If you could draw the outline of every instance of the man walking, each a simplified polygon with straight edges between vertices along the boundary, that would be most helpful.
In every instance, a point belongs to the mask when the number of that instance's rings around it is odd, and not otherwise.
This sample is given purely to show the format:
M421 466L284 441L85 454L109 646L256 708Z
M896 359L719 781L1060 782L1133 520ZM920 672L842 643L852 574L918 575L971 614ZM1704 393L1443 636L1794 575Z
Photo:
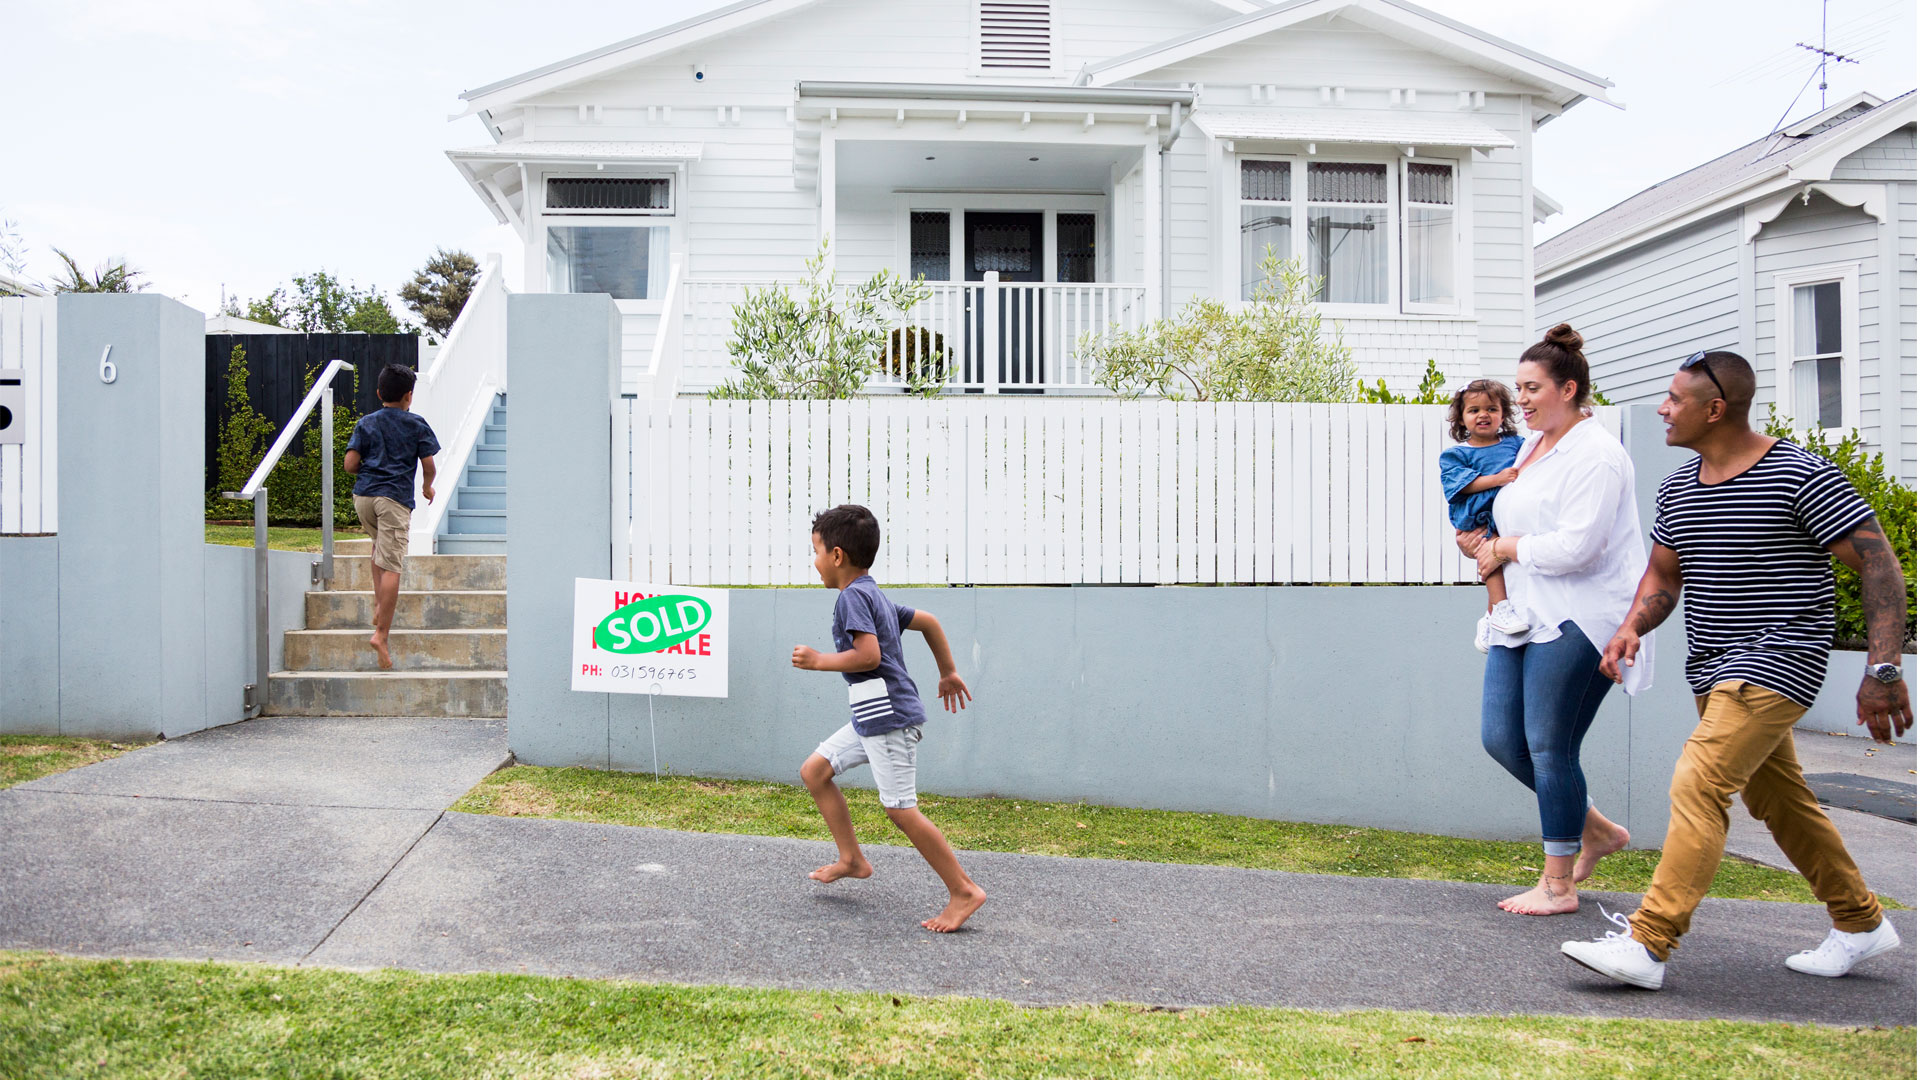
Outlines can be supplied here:
M1900 939L1801 775L1792 737L1793 725L1813 702L1824 680L1834 630L1834 580L1828 552L1859 572L1871 650L1857 696L1858 719L1882 742L1911 726L1911 704L1898 664L1906 627L1905 576L1872 511L1832 464L1796 445L1755 432L1748 419L1756 385L1750 364L1732 352L1707 352L1683 361L1658 412L1668 423L1667 443L1696 451L1701 457L1665 478L1658 493L1652 552L1631 612L1604 652L1602 670L1617 681L1638 654L1641 637L1669 616L1687 587L1688 677L1701 719L1682 751L1671 785L1671 819L1661 859L1640 908L1630 919L1608 915L1622 929L1595 941L1564 943L1567 957L1616 981L1648 989L1660 988L1667 961L1714 877L1724 852L1731 798L1738 792L1827 907L1835 928L1819 947L1786 958L1788 968L1829 978L1845 975L1859 962L1899 946Z

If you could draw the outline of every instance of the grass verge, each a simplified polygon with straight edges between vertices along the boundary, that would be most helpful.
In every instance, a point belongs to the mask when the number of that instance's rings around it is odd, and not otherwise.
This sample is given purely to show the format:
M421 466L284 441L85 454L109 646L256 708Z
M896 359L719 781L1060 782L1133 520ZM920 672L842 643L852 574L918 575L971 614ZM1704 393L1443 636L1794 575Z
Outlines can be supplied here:
M1309 873L1531 885L1538 875L1541 855L1538 844L1471 840L1357 827L1316 825L1214 814L922 794L920 806L958 849L1242 867ZM516 766L488 776L451 809L470 813L539 817L676 829L831 840L805 788L763 782L664 777L584 769ZM1800 875L1727 858L1714 881L1712 896L1812 903L1812 895ZM1606 859L1586 888L1644 893L1658 858L1657 852L1631 850ZM849 802L862 842L905 846L907 839L890 824L871 792L849 791Z
M316 527L268 526L268 545L270 549L315 552L321 551L322 542L321 529ZM205 525L205 540L210 544L251 547L255 541L252 524L223 524L210 522ZM357 529L335 528L335 540L365 539L367 534Z
M118 756L143 744L85 738L30 735L0 735L0 789L27 782Z
M1643 1074L1673 1080L1726 1076L1820 1078L1912 1077L1915 1064L1913 1029L1839 1029L1781 1024L1572 1019L1557 1017L1473 1018L1386 1012L1332 1014L1246 1007L1169 1011L1122 1005L1033 1008L992 1000L639 984L508 975L431 975L394 971L367 973L176 961L100 961L0 952L0 1075L27 1080L78 1077L420 1077L577 1080L640 1077L1258 1077L1263 1076L1596 1078Z

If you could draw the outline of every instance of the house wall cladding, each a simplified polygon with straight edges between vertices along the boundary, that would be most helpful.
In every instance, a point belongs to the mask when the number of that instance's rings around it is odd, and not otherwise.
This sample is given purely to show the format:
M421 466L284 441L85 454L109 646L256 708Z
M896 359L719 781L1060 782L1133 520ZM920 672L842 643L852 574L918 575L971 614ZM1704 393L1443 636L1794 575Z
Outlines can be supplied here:
M1567 321L1582 333L1595 381L1615 403L1655 401L1663 395L1677 359L1703 349L1723 348L1742 349L1740 215L1736 210L1675 232L1634 251L1610 258L1540 286L1535 321L1540 330ZM1770 394L1771 369L1757 372L1765 395Z
M309 387L308 376L334 358L348 361L357 376L357 389L344 374L335 378L336 406L347 404L350 393L354 407L363 415L382 406L377 391L377 375L388 363L418 368L420 338L410 334L265 334L257 335L208 335L205 340L206 489L211 490L217 484L219 430L227 418L227 375L232 349L237 345L245 350L248 370L247 391L252 409L273 423L276 433L293 416ZM286 453L298 457L305 453L303 440L297 438Z
M796 80L957 81L972 77L977 37L971 6L939 0L895 4L835 0L533 100L524 139L700 141L703 157L687 167L674 222L690 275L797 278L819 241L816 165L805 156L820 134L818 120L786 118ZM1416 85L1431 95L1425 108L1450 110L1454 90L1485 90L1486 106L1475 115L1517 142L1519 148L1471 155L1474 339L1464 341L1456 324L1409 331L1404 324L1426 319L1346 320L1348 341L1360 345L1363 374L1409 388L1432 358L1452 377L1508 373L1529 340L1530 202L1524 158L1531 129L1523 89L1344 20L1324 18L1141 76L1142 83L1199 82L1205 103L1243 106L1249 84L1270 82L1283 70L1290 85ZM1237 289L1218 266L1222 225L1207 137L1189 122L1167 155L1168 231L1165 253L1170 311L1198 295L1236 295ZM1052 5L1055 76L1220 21L1224 10L1205 3L1070 0ZM838 270L851 279L898 263L900 213L843 170L834 231ZM1109 209L1102 280L1143 282L1142 179L1124 164L1099 192ZM624 347L629 385L652 348L657 304L627 301ZM647 122L647 107L671 106L671 122ZM721 105L741 108L739 121L717 117ZM599 106L599 121L581 120L581 105ZM688 71L700 62L708 77L695 85ZM529 280L538 279L540 255L530 253Z

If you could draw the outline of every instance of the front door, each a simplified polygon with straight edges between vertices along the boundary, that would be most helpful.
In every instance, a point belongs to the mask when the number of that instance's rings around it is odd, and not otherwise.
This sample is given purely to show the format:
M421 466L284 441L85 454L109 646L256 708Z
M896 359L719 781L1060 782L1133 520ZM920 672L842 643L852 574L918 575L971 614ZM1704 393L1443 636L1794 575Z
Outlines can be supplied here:
M983 281L986 271L998 271L999 282L1039 283L1045 280L1044 215L1040 213L967 211L964 220L964 268L966 281ZM1009 392L1038 393L1038 388L1019 389L1020 385L1044 383L1041 327L1045 324L1042 289L1034 288L1002 288L995 307L998 321L998 383ZM985 306L981 301L981 291L970 291L966 379L979 380L984 374L977 366L989 352L986 334Z

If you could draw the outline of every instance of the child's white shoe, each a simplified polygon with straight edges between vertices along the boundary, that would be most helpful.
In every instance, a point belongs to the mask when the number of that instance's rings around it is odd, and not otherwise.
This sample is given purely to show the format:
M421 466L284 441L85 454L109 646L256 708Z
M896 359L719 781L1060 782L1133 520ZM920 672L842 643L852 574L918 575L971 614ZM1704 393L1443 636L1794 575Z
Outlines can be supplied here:
M1901 939L1891 921L1883 917L1881 923L1872 931L1853 933L1833 929L1819 947L1787 957L1786 966L1798 972L1826 977L1843 977L1859 962L1898 947Z
M1493 607L1487 618L1487 622L1493 631L1506 635L1514 635L1526 632L1532 628L1527 618L1519 612L1509 600L1502 600Z
M1485 654L1489 652L1492 642L1492 636L1489 617L1484 615L1477 620L1474 643L1475 647L1480 653Z

